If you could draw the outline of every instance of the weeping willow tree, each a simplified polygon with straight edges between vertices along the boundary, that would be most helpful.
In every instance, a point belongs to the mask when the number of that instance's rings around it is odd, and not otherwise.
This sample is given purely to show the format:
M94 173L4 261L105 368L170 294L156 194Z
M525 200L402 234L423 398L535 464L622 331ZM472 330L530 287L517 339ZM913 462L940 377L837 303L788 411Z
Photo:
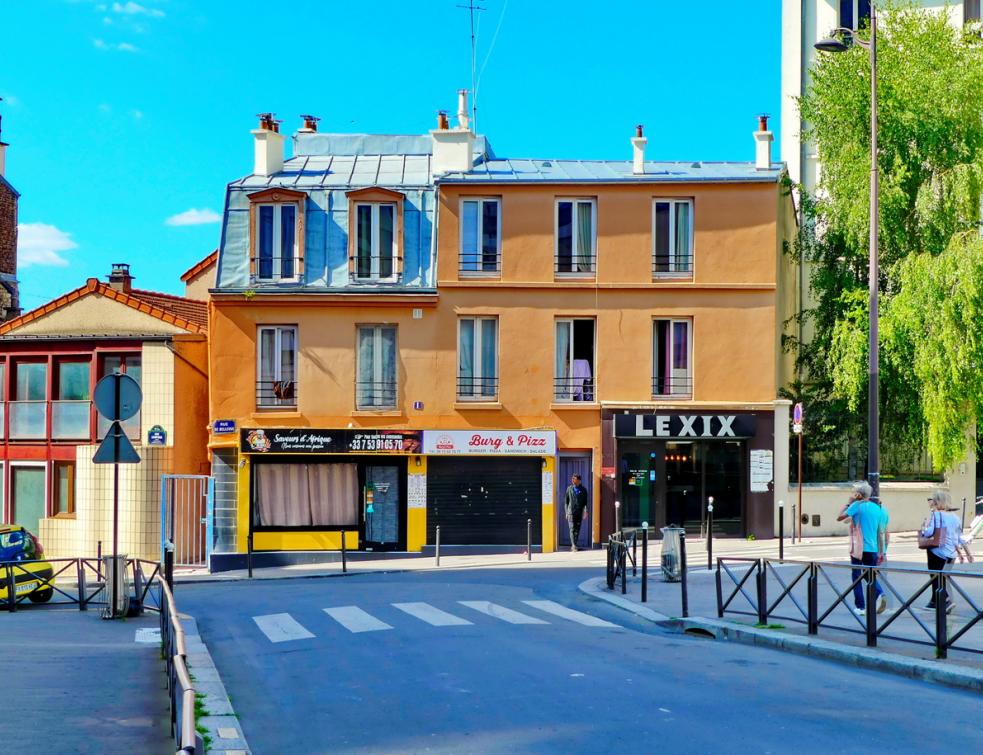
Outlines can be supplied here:
M880 407L882 445L913 456L927 449L938 466L950 467L962 458L972 443L972 431L983 409L983 254L980 237L981 189L983 182L983 44L978 23L957 30L945 16L897 2L884 5L878 30L878 98L879 240L881 315ZM842 54L818 54L810 85L799 102L805 138L817 145L821 169L816 195L802 197L804 223L793 253L808 262L813 307L803 313L815 333L808 343L794 343L804 380L792 387L792 395L811 406L810 425L814 448L848 441L865 455L868 354L868 267L870 144L870 68L867 50L857 45Z

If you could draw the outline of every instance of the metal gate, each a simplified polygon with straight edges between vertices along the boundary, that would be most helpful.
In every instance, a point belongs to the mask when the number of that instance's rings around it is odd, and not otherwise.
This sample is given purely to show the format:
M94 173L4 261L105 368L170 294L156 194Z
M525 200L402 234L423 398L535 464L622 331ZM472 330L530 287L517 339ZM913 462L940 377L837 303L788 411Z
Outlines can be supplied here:
M161 542L162 554L167 542L174 543L174 565L179 566L207 566L211 552L214 514L214 482L212 477L201 475L162 475L160 496L161 506Z

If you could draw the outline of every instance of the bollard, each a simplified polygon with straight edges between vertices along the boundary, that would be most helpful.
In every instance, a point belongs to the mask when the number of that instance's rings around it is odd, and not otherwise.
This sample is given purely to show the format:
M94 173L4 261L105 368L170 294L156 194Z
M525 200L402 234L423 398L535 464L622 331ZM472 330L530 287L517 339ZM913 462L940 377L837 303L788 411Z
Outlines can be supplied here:
M527 560L531 562L532 554L531 548L532 542L532 536L531 532L532 526L532 522L531 518L527 520Z
M947 625L947 616L946 611L948 599L946 577L941 571L937 573L936 583L933 587L935 604L936 644L936 658L941 659L946 659L948 646Z
M621 528L621 510L620 512L621 505L620 501L615 500L615 532L620 532Z
M779 553L780 561L784 561L784 501L780 499L779 504L779 537L780 535Z
M796 541L796 505L794 502L792 505L792 521L791 540L791 544L795 545Z
M80 558L77 562L77 583L79 610L83 611L87 610L85 575L85 565L84 560Z
M247 537L247 566L248 578L253 579L253 565L252 561L253 545L253 534L249 533Z
M165 544L164 561L164 578L169 588L173 591L173 578L174 556L173 544L169 541Z
M633 577L637 575L637 539L637 530L633 533L632 542L632 555Z
M648 522L643 522L642 561L641 603L647 602L647 589L648 567L647 562L648 540Z
M967 498L963 496L962 501L962 516L960 522L961 526L965 526L966 522L966 512Z
M8 610L11 612L16 612L16 587L14 573L12 564L6 567L6 573L8 606Z
M685 547L685 531L680 533L680 570L681 586L682 618L688 618L688 601L687 578L686 545Z
M713 537L712 535L713 513L713 503L714 499L711 495L708 499L707 516L708 514L707 537L707 568L709 572L712 568Z
M435 566L440 566L440 525L437 525L435 531Z
M97 542L97 581L102 581L102 574L101 570L102 560L102 542L101 540Z
M346 537L346 533L344 529L341 532L341 545L342 565L342 569L343 573L347 573L347 558Z
M624 595L627 591L627 544L623 539L619 550L620 554L621 575L622 579L621 584L621 593Z

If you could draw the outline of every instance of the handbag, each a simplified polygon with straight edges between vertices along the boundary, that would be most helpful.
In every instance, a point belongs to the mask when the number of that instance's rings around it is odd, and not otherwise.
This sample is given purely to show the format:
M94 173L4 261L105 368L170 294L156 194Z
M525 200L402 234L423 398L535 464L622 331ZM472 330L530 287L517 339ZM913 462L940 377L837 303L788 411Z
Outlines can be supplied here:
M850 556L858 561L862 559L864 547L863 533L861 527L851 523L850 528Z
M919 530L918 541L918 548L924 550L940 547L944 533L942 527L941 517L936 521L937 511L932 518L934 525L934 530L931 535L925 536Z

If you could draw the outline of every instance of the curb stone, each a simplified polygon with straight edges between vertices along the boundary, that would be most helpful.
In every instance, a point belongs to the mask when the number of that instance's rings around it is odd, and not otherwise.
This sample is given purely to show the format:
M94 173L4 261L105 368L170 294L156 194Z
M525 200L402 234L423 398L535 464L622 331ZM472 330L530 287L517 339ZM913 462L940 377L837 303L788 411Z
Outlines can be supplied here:
M602 576L583 581L578 590L589 596L602 600L662 626L684 632L691 629L703 630L715 638L751 645L773 648L833 661L848 665L890 673L901 676L983 693L983 671L948 665L938 661L901 656L873 648L860 648L811 637L800 637L704 617L672 618L607 591Z
M184 628L189 651L195 649L187 655L188 666L196 693L204 696L202 704L208 714L198 719L196 723L205 728L211 740L211 744L206 751L215 755L245 755L251 752L248 747L238 719L207 646L201 638L195 618L181 613L180 618Z

